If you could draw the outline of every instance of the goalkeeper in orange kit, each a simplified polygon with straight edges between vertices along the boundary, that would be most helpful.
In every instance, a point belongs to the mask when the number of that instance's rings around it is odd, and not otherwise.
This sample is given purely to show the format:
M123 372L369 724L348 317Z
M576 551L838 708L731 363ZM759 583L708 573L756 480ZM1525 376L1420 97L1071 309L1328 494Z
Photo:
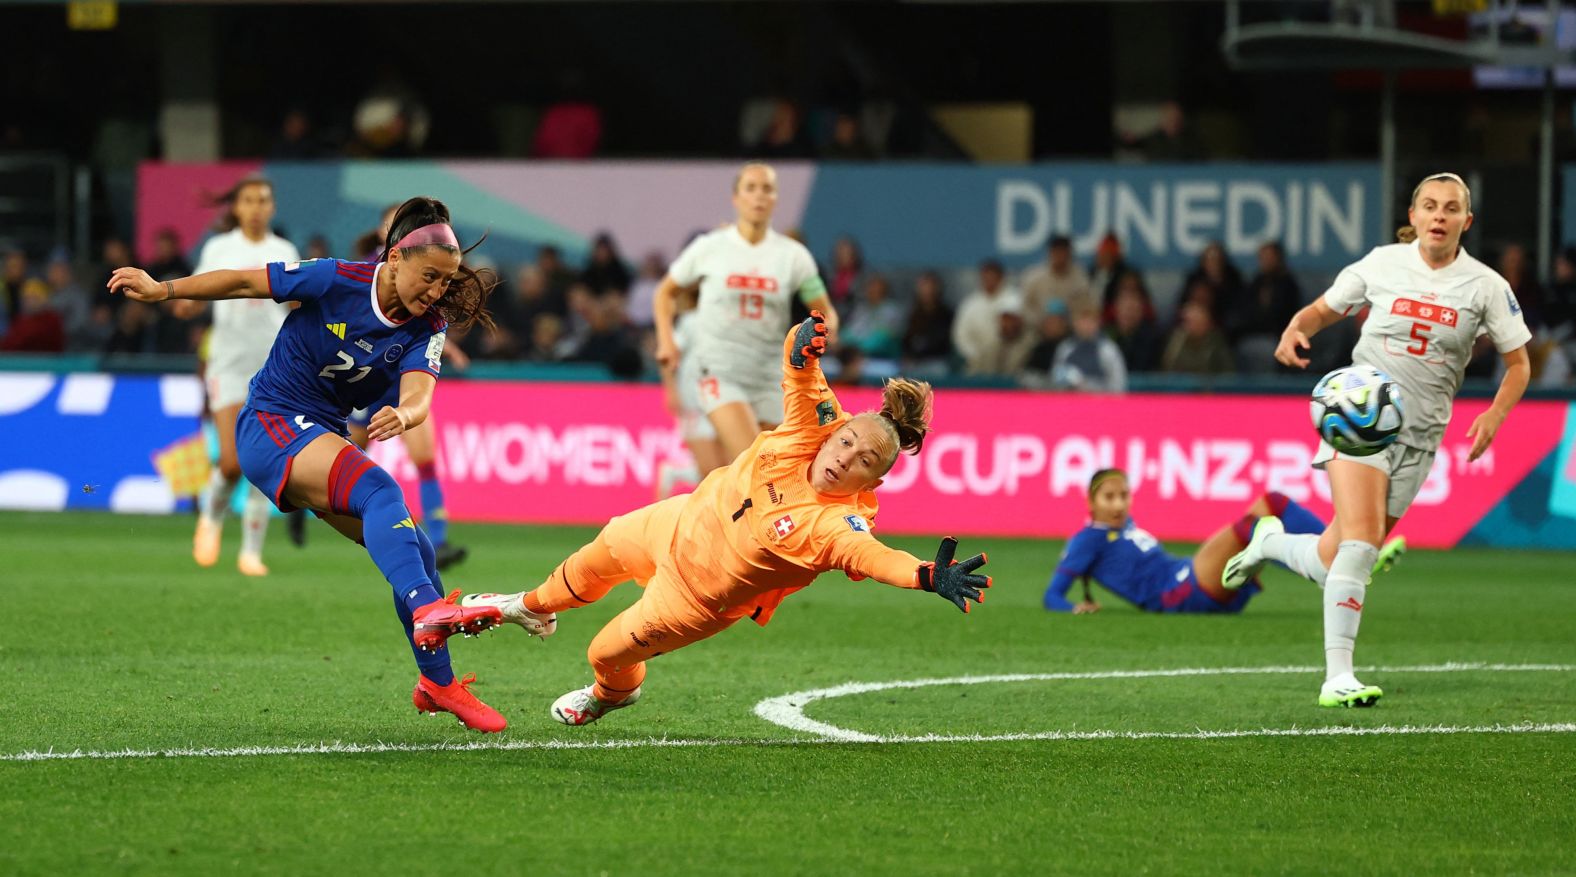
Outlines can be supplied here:
M851 416L839 406L819 367L826 329L818 312L788 334L783 351L784 422L762 435L730 465L710 473L692 494L673 497L611 520L596 537L561 564L541 587L521 594L468 594L463 604L498 607L506 619L541 637L556 630L556 613L595 602L620 583L632 579L646 588L640 600L612 620L593 639L587 652L596 683L563 695L552 705L551 716L567 725L584 725L639 700L647 660L712 636L746 617L764 626L784 597L810 584L822 571L843 570L855 581L868 577L892 586L936 592L967 613L970 601L981 602L991 579L974 572L987 561L983 554L955 563L956 540L944 539L933 563L879 543L870 531L878 506L874 492L901 452L918 453L928 430L932 395L928 384L896 378L885 385L881 410Z

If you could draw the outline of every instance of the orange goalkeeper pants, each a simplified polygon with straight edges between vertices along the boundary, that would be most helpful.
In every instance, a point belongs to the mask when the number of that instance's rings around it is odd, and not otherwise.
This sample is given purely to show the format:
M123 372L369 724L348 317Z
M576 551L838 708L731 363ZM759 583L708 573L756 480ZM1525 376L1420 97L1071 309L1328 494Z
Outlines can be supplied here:
M640 686L646 675L645 661L711 636L732 625L738 618L723 617L699 604L677 576L671 564L665 564L687 496L677 496L612 519L594 539L561 564L544 584L526 596L525 606L533 612L559 612L596 602L622 581L634 580L646 589L640 600L614 618L593 639L587 653L595 677L594 696L609 703L623 700Z

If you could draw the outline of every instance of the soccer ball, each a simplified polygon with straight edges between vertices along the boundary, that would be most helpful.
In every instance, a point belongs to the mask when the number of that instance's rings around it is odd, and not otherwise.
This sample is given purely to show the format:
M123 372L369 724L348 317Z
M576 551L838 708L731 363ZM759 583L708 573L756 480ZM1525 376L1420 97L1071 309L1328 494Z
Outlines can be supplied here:
M1368 365L1356 364L1334 370L1320 379L1313 392L1310 404L1312 422L1321 439L1339 452L1353 456L1369 456L1380 452L1396 441L1402 426L1404 408L1400 387L1384 373Z

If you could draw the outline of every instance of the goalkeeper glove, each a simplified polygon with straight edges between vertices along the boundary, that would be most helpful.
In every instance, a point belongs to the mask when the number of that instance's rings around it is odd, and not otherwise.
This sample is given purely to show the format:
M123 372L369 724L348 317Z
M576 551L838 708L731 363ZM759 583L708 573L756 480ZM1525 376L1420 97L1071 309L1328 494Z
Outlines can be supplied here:
M982 590L991 586L991 577L973 574L974 570L986 564L987 558L983 552L961 562L953 560L958 541L950 536L942 540L934 561L921 564L916 574L919 585L924 590L936 593L949 600L966 614L969 610L969 599L979 603L983 602Z
M797 369L804 369L810 358L820 358L825 353L827 331L823 315L817 310L813 310L810 316L796 330L793 342L793 347L789 357L790 364Z

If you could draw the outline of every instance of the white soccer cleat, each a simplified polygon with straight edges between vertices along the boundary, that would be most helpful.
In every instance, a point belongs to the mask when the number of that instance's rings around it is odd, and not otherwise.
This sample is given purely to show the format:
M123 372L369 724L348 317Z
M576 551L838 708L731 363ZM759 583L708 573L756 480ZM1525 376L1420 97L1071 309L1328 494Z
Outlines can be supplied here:
M491 606L500 609L503 621L521 626L528 634L544 638L552 635L556 630L556 613L540 615L525 608L523 601L524 592L509 594L485 593L464 595L461 599L460 606Z
M1362 684L1352 673L1347 673L1328 680L1323 684L1319 698L1319 705L1325 707L1372 707L1383 695L1382 690L1375 686Z
M1275 516L1266 516L1258 519L1255 525L1248 544L1244 549L1231 557L1226 563L1222 577L1222 586L1227 589L1237 589L1257 575L1263 568L1267 561L1263 553L1263 543L1268 536L1285 532L1283 523Z
M623 700L613 703L604 702L593 695L593 685L564 694L554 702L549 713L558 722L572 726L582 726L598 720L608 712L633 705L640 699L641 691L639 687Z

